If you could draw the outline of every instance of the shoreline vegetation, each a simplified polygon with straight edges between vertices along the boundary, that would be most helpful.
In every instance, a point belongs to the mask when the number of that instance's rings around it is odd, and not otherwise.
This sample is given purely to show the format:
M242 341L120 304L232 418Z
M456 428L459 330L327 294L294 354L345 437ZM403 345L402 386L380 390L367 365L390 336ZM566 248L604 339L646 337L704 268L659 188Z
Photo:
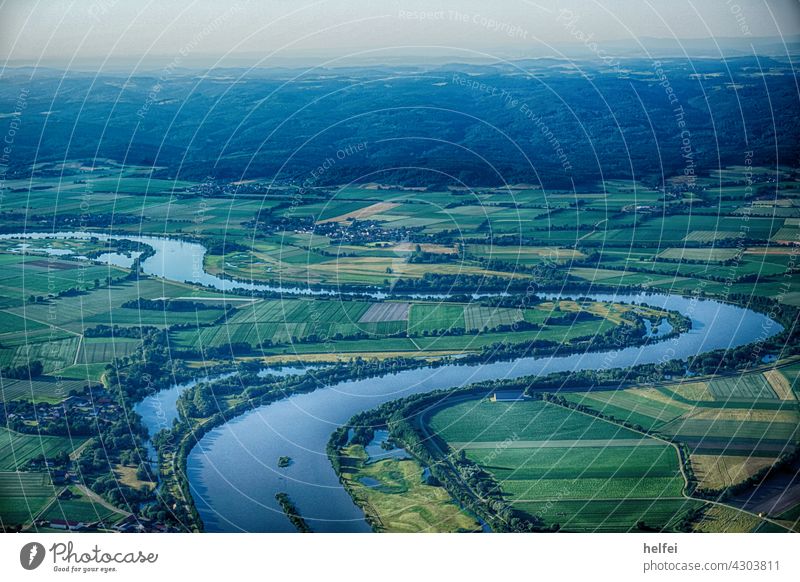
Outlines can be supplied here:
M299 510L286 492L280 492L275 495L275 498L286 516L299 533L312 533L313 531L302 516L299 514Z

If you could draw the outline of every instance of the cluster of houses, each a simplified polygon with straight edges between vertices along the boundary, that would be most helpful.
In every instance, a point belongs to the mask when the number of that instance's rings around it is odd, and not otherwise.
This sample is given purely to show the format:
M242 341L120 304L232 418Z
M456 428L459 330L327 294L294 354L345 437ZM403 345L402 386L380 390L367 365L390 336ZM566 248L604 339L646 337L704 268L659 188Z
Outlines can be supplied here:
M38 527L77 532L89 532L106 531L122 533L169 533L177 530L172 529L163 524L154 521L147 518L129 515L114 524L108 524L102 521L82 522L61 519L39 520L34 524Z
M24 408L17 407L14 411L7 414L7 420L11 423L18 422L45 425L52 422L60 422L69 416L71 424L76 418L91 419L96 419L101 422L110 422L120 414L120 407L110 398L104 389L95 389L92 397L88 395L71 395L60 403L54 404L39 402L32 406Z

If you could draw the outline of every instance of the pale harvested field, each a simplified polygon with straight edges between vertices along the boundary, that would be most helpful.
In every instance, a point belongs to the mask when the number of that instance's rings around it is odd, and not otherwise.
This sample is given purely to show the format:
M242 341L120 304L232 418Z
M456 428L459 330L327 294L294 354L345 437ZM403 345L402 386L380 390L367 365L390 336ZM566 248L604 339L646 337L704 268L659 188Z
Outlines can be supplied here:
M761 521L758 517L742 511L729 507L712 505L703 511L703 518L696 526L694 531L713 533L746 533L755 529Z
M790 247L770 247L768 248L754 247L752 248L747 248L744 252L745 255L766 255L787 256L796 253L796 251Z
M689 415L685 417L695 420L729 421L744 422L794 423L798 422L798 413L792 410L733 409L731 408L717 409L711 408L697 408Z
M408 321L410 303L391 303L390 302L373 304L361 317L359 323L385 322L394 321Z
M317 222L317 224L322 224L334 222L348 222L354 219L364 219L377 214L385 212L399 206L399 203L379 202L358 210L333 217Z
M719 489L738 483L748 478L760 470L773 464L776 459L772 458L758 457L691 454L690 459L700 488Z
M657 258L676 260L693 260L707 262L717 262L729 260L735 258L739 253L738 249L732 249L724 248L720 249L710 248L697 248L676 247L666 249L657 255Z
M688 382L666 386L668 389L688 400L697 401L714 401L715 399L706 382Z
M782 400L795 400L790 381L778 370L770 370L763 373L763 375L770 385L778 397Z
M137 469L136 467L117 464L115 468L115 472L118 477L120 482L132 488L137 489L144 486L150 489L154 488L156 484L150 481L143 481L138 479L136 475Z
M637 396L686 410L690 410L691 406L677 400L673 399L654 388L633 388L626 391L631 395Z
M684 241L703 242L712 242L717 240L736 239L740 232L734 231L720 231L698 230L694 230L684 237Z

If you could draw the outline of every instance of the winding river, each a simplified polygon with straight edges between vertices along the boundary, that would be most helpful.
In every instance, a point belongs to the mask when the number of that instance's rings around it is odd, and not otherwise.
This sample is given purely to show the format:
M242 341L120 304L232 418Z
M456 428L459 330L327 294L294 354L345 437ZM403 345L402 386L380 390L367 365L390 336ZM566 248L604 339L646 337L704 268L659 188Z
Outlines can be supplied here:
M732 348L770 337L783 329L778 323L754 311L715 301L671 295L615 295L591 294L592 299L643 303L659 308L678 311L693 321L691 331L665 341L654 338L643 346L605 352L583 353L558 357L525 357L513 361L476 365L453 364L435 368L421 368L364 380L346 381L257 408L207 433L189 455L188 472L191 490L207 531L290 532L294 529L273 497L279 492L287 492L313 530L323 532L370 532L362 513L341 486L324 450L331 433L355 414L410 395L441 389L451 389L481 381L546 375L552 372L618 368L685 358L717 349ZM199 283L223 290L233 289L272 290L287 293L313 293L306 289L291 289L231 281L210 275L201 269L205 249L197 243L151 237L108 236L91 233L60 233L44 235L0 235L0 238L125 238L152 246L156 252L141 265L146 273L174 281ZM291 466L282 469L277 466L280 455L292 457ZM319 294L331 291L312 291Z

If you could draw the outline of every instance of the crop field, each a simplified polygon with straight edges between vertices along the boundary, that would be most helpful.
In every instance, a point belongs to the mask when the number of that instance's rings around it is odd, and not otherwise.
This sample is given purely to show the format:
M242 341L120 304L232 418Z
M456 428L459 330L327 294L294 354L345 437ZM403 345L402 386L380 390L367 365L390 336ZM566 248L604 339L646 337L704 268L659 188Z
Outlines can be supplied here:
M9 526L22 524L30 520L55 496L55 489L45 473L37 472L0 472L0 526Z
M600 500L596 501L554 500L516 503L515 508L532 514L541 516L546 524L559 524L562 530L581 533L606 532L611 533L637 531L637 522L643 522L646 526L669 531L687 512L702 506L702 502L685 499L668 499L653 500Z
M694 531L711 533L745 533L753 531L762 523L762 520L751 514L729 507L714 505L708 505L703 511L702 517L698 524L695 526Z
M797 244L798 240L800 240L800 229L795 226L787 227L782 228L776 232L771 239L774 242L781 244Z
M116 358L120 358L133 354L141 345L141 340L125 338L84 338L77 358L80 363L90 364L111 362Z
M503 441L511 434L522 440L547 440L558 434L558 440L569 439L605 439L620 438L639 439L641 435L599 419L591 419L579 413L565 413L562 408L539 401L522 401L512 403L468 400L439 410L430 419L431 430L448 442Z
M779 371L781 375L785 379L785 383L778 380L773 380L771 376L765 375L776 393L782 398L789 400L793 399L792 396L796 399L800 388L800 363L796 363L788 366L781 367ZM792 394L787 394L784 387L788 384ZM776 388L776 384L781 386Z
M44 296L50 293L57 293L73 289L92 290L95 286L95 281L105 281L107 277L118 278L126 272L116 267L65 261L35 260L19 255L10 255L17 258L11 263L7 262L0 278L0 294L7 297L6 301L18 306L23 304L31 296Z
M663 251L657 255L658 258L685 261L712 262L721 262L731 260L739 255L739 249L717 248L695 248L680 247L676 248L670 248Z
M573 249L543 246L539 247L523 246L468 245L468 251L471 255L488 260L501 261L513 264L528 265L539 264L548 262L561 264L585 258L583 253Z
M69 487L73 497L69 499L56 499L43 515L41 519L50 520L57 519L81 522L85 523L98 521L102 521L107 524L112 524L121 519L123 515L91 500L76 487Z
M76 379L72 378L48 376L44 375L32 380L27 379L19 380L5 380L0 388L0 402L6 402L14 400L29 400L39 402L59 402L65 398L72 389L81 392L88 382L85 377Z
M158 316L163 325L165 315L163 311L151 310L124 309L127 315L116 317L124 302L140 299L148 299L171 298L190 295L192 291L190 287L152 279L143 279L134 282L126 281L107 288L92 290L86 294L73 297L56 299L44 304L26 304L11 311L15 314L62 328L77 333L82 333L86 327L92 327L99 322L109 323L113 319L119 326L125 321L133 321L133 325L139 325L138 313L146 320L150 319L158 323Z
M691 406L670 399L654 389L628 389L630 390L599 391L577 394L566 394L565 398L569 401L590 407L620 420L640 425L648 429L653 429L679 417L691 410Z
M736 231L712 230L694 230L684 238L684 242L690 242L711 243L721 241L734 239L740 236L740 232Z
M734 377L732 378L716 378L709 383L709 389L714 396L716 400L739 399L777 399L778 397L772 389L771 385L762 375L756 374Z
M499 342L541 340L564 342L590 337L630 320L626 315L632 312L630 307L592 302L583 305L562 301L558 309L562 311L587 311L602 319L566 325L558 323L543 325L555 307L550 301L535 308L525 310L445 302L429 303L345 301L319 298L313 299L290 299L257 301L241 307L225 321L211 326L186 328L171 332L175 347L196 350L246 343L254 350L265 350L271 354L288 352L273 349L271 345L294 344L289 351L300 353L319 353L332 350L341 353L374 352L384 349L389 352L404 351L420 352L445 351L451 353L474 351ZM499 326L510 325L524 319L542 328L505 331L491 331ZM644 310L654 317L664 314L653 310ZM365 335L371 339L367 344L360 338ZM455 329L455 334L439 335ZM410 340L403 339L407 332L411 336Z
M0 471L14 471L18 470L31 459L40 455L50 458L63 451L69 453L83 443L86 438L73 438L54 436L42 436L17 433L0 427Z
M771 466L776 461L775 457L719 455L691 454L690 460L698 481L698 487L713 490L720 490L743 481L764 468Z
M277 245L266 252L238 252L225 255L206 255L205 266L209 272L248 281L253 280L327 284L331 285L348 284L382 285L387 281L395 281L399 279L420 279L430 272L430 265L411 263L407 261L408 253L370 247L343 249L331 246L328 252L348 251L348 256L330 256L295 248ZM527 277L524 273L513 273L485 268L477 264L454 262L437 264L436 272L440 274L497 276L517 279Z
M485 328L491 329L501 325L511 325L524 319L522 310L516 309L486 307L478 305L469 305L464 308L464 314L465 326L467 330L480 330Z
M74 363L80 340L79 336L65 336L61 333L50 334L48 330L43 330L35 335L31 334L2 342L0 349L0 366L25 366L34 361L41 361L45 372L51 372L65 367Z
M387 322L390 321L407 321L409 316L410 303L397 303L387 302L385 303L379 303L371 305L369 309L360 316L359 323Z
M772 465L779 455L793 451L800 437L800 417L794 400L778 400L770 387L769 376L785 387L789 381L778 369L761 374L756 372L735 377L721 377L705 381L693 381L668 384L654 388L630 388L622 390L564 394L568 401L589 407L617 420L632 423L662 434L686 445L691 453L691 461L702 487L717 489L737 484L762 468Z
M180 324L210 324L223 314L222 309L205 309L193 311L175 311L155 309L117 308L107 312L90 316L84 319L84 326L91 327L97 325L116 325L126 327L152 326L159 327L167 327Z
M28 319L3 311L0 314L0 338L2 335L23 332L30 330L42 329L46 327L43 323Z
M494 402L476 399L438 408L428 417L427 426L446 442L453 454L462 454L491 474L498 482L509 502L519 509L540 516L547 524L558 523L568 531L626 531L643 519L654 526L663 527L681 511L675 507L683 507L682 493L685 483L680 471L677 451L670 445L605 421L541 401ZM669 501L669 508L653 512L651 508ZM569 515L563 510L568 507L580 515Z
M690 380L669 385L669 388L663 387L657 388L668 397L674 399L680 399L681 402L689 401L697 403L706 402L711 402L715 400L714 396L708 388L708 383L704 381L695 382Z
M382 202L370 205L366 207L337 216L317 221L318 224L323 224L329 222L350 222L354 220L363 220L373 216L390 210L400 205L399 204L390 202Z
M408 322L408 329L409 333L416 333L423 334L427 332L457 328L465 328L464 305L442 303L430 304L423 304L419 303L411 306Z

